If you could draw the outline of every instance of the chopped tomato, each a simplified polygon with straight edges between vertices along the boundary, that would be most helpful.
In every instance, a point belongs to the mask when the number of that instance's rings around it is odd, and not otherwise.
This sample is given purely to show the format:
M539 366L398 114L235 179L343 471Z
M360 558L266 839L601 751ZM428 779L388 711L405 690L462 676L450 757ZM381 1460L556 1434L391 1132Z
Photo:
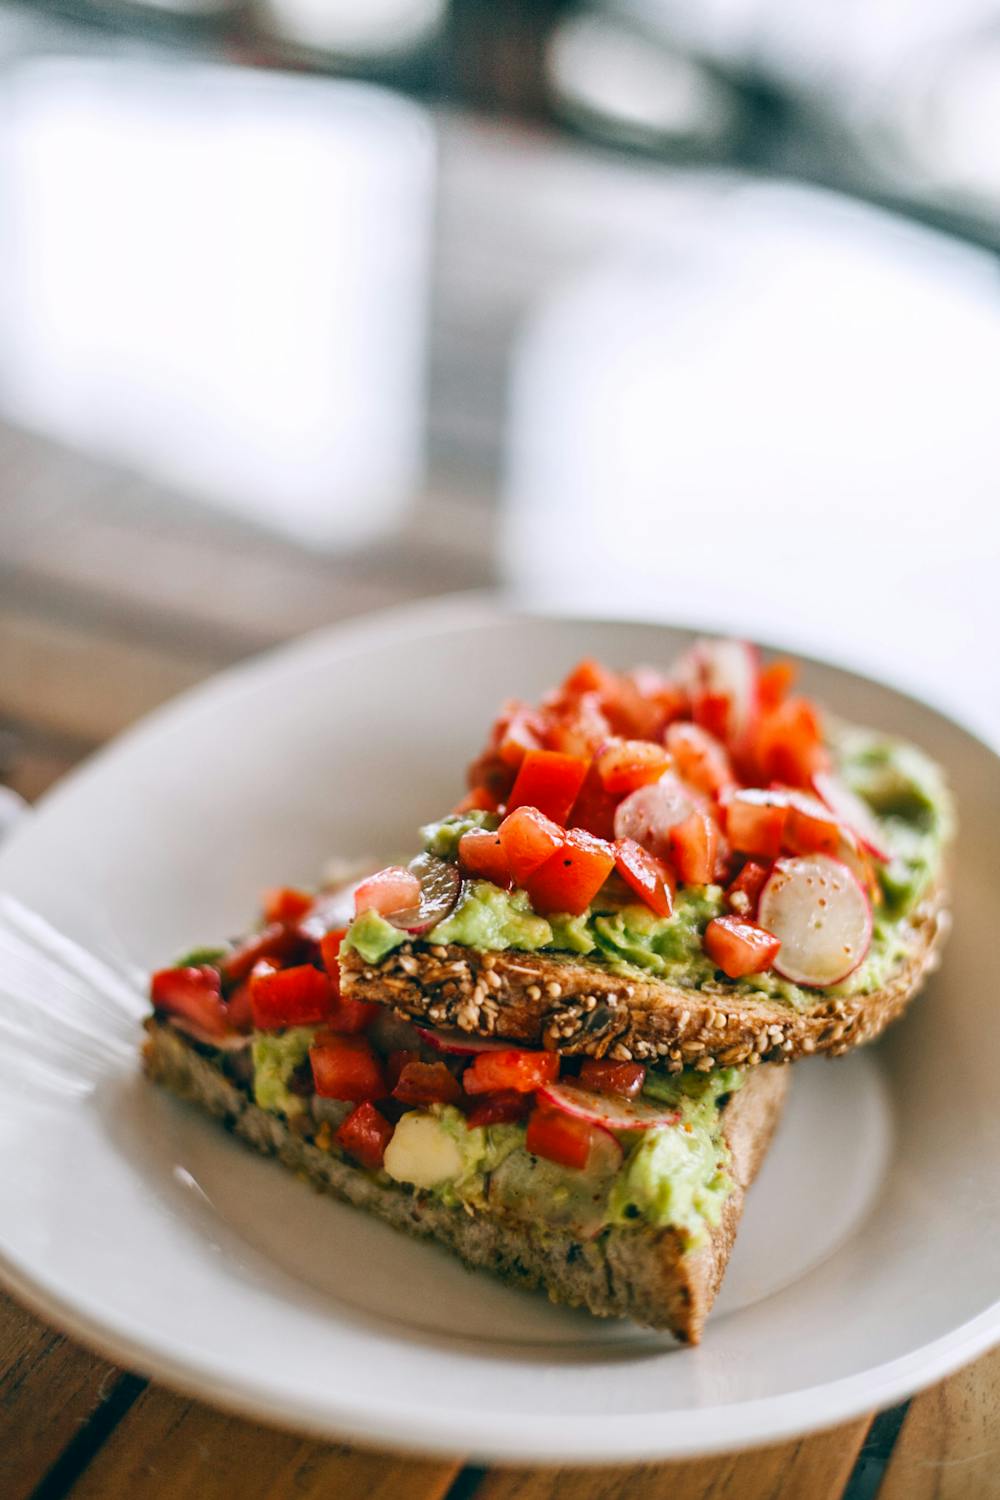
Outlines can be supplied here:
M538 913L561 912L577 915L585 911L615 866L615 850L612 845L579 828L572 828L567 834L563 846L544 863L526 884L532 905Z
M501 759L510 767L519 767L528 751L536 751L541 749L541 726L537 715L525 705L519 705L507 720L499 740L498 749Z
M218 970L212 965L195 965L158 971L151 976L151 998L154 1011L176 1016L190 1022L208 1035L222 1037L230 1034L234 1028L221 997L221 978Z
M420 899L421 889L419 880L410 870L397 866L391 866L377 872L359 884L355 892L355 914L359 915L370 910L386 915L417 905Z
M250 976L250 1004L255 1027L260 1030L271 1030L288 1026L310 1025L325 1020L329 1014L333 997L328 977L312 965L303 965L276 971L263 962Z
M616 674L595 659L586 657L574 667L564 680L561 691L568 696L578 696L590 692L605 694L613 692L617 683Z
M327 932L320 941L320 952L323 965L335 988L339 994L339 977L340 973L339 954L342 942L346 934L346 929L340 929Z
M554 1082L559 1074L560 1058L556 1053L512 1048L508 1050L479 1052L463 1075L463 1085L467 1094L476 1095L504 1091L531 1093L547 1083Z
M700 885L710 883L715 877L716 864L719 842L718 826L710 815L696 810L671 828L669 833L672 862L680 879L687 885Z
M605 790L595 765L591 763L581 790L571 811L570 822L572 826L581 828L603 839L614 840L614 818L619 799Z
M820 800L804 793L791 793L789 799L789 807L784 833L784 844L787 849L796 854L824 853L838 858L842 835L841 827L836 818Z
M230 981L238 981L246 978L261 959L273 959L280 962L303 956L308 950L302 937L293 929L282 923L272 923L248 937L221 961L220 967L225 978Z
M476 785L455 806L452 810L454 815L460 815L477 810L489 812L495 812L499 805L497 798L486 785Z
M521 805L535 807L559 824L565 825L586 776L589 762L585 758L554 751L531 751L525 755L508 802L510 812Z
M425 1105L433 1103L455 1104L462 1096L462 1086L444 1062L426 1062L415 1060L405 1064L392 1091L393 1098L408 1105Z
M635 687L649 715L647 736L660 738L668 724L685 713L688 707L686 693L655 669L647 667L639 667L626 674L627 678Z
M239 983L229 994L226 1003L226 1011L231 1027L240 1032L249 1032L253 1027L252 1009L250 999L250 981L246 980Z
M732 847L739 852L773 859L781 852L788 809L788 800L786 794L760 789L741 789L725 801L726 831Z
M332 1008L326 1019L325 1023L328 1029L339 1034L359 1034L365 1032L383 1008L377 1003L342 997L337 994L331 994Z
M670 759L663 747L646 740L611 740L596 757L597 770L605 790L614 794L625 794L641 786L657 781L667 768Z
M545 741L547 749L587 759L612 735L612 727L602 708L602 699L597 692L587 692L577 699L566 700L558 694L546 701L545 710L546 728Z
M696 695L692 710L696 726L720 741L724 740L728 737L731 713L731 701L728 694L703 691Z
M761 779L798 787L809 787L814 774L829 767L829 756L823 743L821 721L815 705L805 697L794 697L786 700L762 718L756 734L756 755Z
M482 787L495 798L498 804L503 803L509 793L517 772L503 760L495 748L489 748L468 766L467 781L473 787Z
M564 829L534 807L521 806L508 814L498 830L502 854L509 872L516 884L524 885L530 876L553 854L561 847L566 837Z
M358 1103L386 1097L388 1091L382 1064L365 1038L358 1036L335 1036L325 1034L314 1043L309 1052L316 1092L323 1097L329 1097Z
M733 784L734 779L732 767L726 749L715 736L697 724L686 722L674 722L668 726L665 735L665 744L673 759L677 773L687 783L711 796L717 796L725 788Z
M370 1102L366 1101L359 1104L346 1118L336 1132L335 1139L342 1148L368 1170L375 1171L382 1167L385 1151L394 1132L394 1127Z
M641 1092L645 1082L646 1068L635 1063L603 1059L586 1058L581 1066L579 1080L581 1086L602 1093L619 1094L631 1098L635 1097Z
M730 977L734 979L765 970L770 967L781 946L779 939L755 923L734 915L714 918L707 926L703 941L705 951L714 964Z
M537 1107L528 1122L525 1145L529 1153L548 1159L566 1167L583 1170L588 1165L595 1129L588 1122L561 1111Z
M789 660L776 660L761 670L758 679L758 701L762 712L769 712L785 700L795 680L797 669Z
M295 923L311 908L314 898L308 893L297 889L280 887L266 891L263 900L263 914L266 923L282 922L291 924Z
M459 863L468 874L491 881L500 886L510 886L511 874L499 832L482 829L469 829L459 841Z
M470 1128L500 1123L515 1123L525 1118L531 1106L531 1095L513 1090L502 1090L479 1097L477 1102L467 1115L467 1122Z
M617 871L627 883L658 916L669 917L673 909L673 898L676 881L672 871L664 862L646 850L633 839L625 838L615 841L615 863Z
M727 903L736 914L743 917L749 917L756 913L760 892L770 873L770 868L765 865L748 859L726 891Z
M419 1052L407 1049L399 1049L390 1052L385 1063L385 1074L388 1086L390 1090L394 1089L404 1068L408 1063L421 1060Z

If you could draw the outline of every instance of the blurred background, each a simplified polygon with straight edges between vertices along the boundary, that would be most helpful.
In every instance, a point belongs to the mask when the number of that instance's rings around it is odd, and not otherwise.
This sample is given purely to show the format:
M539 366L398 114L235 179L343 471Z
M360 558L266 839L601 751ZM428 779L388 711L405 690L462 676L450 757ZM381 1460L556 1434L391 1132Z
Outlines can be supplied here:
M604 0L245 0L0 4L0 777L30 797L101 740L177 689L262 647L375 605L497 583L535 601L595 613L644 614L775 639L895 678L1000 738L1000 0Z

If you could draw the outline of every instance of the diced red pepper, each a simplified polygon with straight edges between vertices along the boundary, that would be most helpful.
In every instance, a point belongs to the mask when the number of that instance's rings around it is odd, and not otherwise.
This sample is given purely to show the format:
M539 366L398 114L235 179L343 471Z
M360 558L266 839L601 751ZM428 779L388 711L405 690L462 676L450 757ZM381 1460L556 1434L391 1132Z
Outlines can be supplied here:
M491 790L485 785L476 785L455 806L452 810L454 815L461 815L475 810L490 812L495 812L499 805L497 799Z
M221 997L221 981L219 971L212 965L194 965L158 971L152 975L150 992L154 1011L176 1016L190 1022L208 1035L222 1037L233 1033L234 1024Z
M615 867L615 851L612 845L578 828L569 829L562 848L549 858L529 880L526 887L533 907L541 914L563 912L576 916L585 911Z
M585 1058L580 1070L579 1081L582 1086L600 1093L618 1094L632 1099L641 1092L645 1082L646 1070L642 1065L609 1059Z
M574 827L580 827L600 838L610 841L614 839L614 817L619 798L606 791L594 764L592 763L570 815L570 824Z
M336 1132L335 1139L344 1150L368 1170L375 1171L382 1167L386 1149L394 1132L394 1127L370 1102L366 1101L359 1104L346 1118Z
M719 844L719 833L718 826L710 815L696 811L672 827L669 834L672 863L681 881L689 885L703 885L711 882L714 878Z
M673 909L673 898L676 881L672 871L665 863L645 849L633 839L626 838L615 841L615 862L617 871L627 883L658 916L669 917Z
M737 915L745 918L753 916L756 912L760 893L770 874L770 867L752 860L748 860L727 889L726 895L727 903Z
M390 1051L385 1063L385 1076L390 1091L395 1088L403 1069L408 1063L420 1060L420 1055L418 1051L406 1049Z
M810 787L813 775L829 767L829 755L823 742L821 721L815 705L805 697L788 698L776 708L762 717L756 736L756 755L761 781L776 782L795 787Z
M399 866L390 866L374 874L359 884L355 892L355 914L359 915L370 910L386 915L417 905L420 899L421 889L419 879L411 871Z
M263 962L253 973L250 980L250 1000L254 1026L260 1030L271 1030L283 1027L315 1024L325 1020L329 1014L333 998L328 977L310 964L275 971Z
M359 1036L337 1036L324 1034L314 1042L309 1052L316 1092L323 1097L329 1097L358 1103L386 1097L388 1092L382 1064L366 1039Z
M272 959L279 963L302 957L309 950L303 938L292 928L282 923L271 923L258 932L247 937L242 944L223 959L220 965L224 977L229 981L238 981L246 978L261 959Z
M736 916L732 915L715 918L707 926L703 941L705 952L716 966L734 980L769 968L780 948L780 940L757 924Z
M776 660L760 670L758 681L758 701L761 711L768 712L776 707L786 699L795 680L797 669L789 660Z
M669 765L670 757L662 746L647 740L611 740L596 757L597 770L606 791L613 794L625 794L659 779Z
M554 1082L559 1074L560 1058L555 1052L513 1049L478 1053L463 1075L463 1085L467 1094L476 1095L505 1091L532 1093L544 1084Z
M339 955L342 942L346 934L346 929L337 929L325 933L320 941L320 955L325 969L335 990L339 994L339 984L340 972Z
M512 811L519 806L534 806L558 824L565 825L585 779L589 763L586 758L548 750L528 751L524 758L508 802L508 809Z
M529 1119L526 1134L525 1145L528 1152L567 1167L582 1170L587 1167L595 1132L594 1127L587 1122L560 1111L537 1107Z
M499 838L503 857L510 874L516 884L523 885L547 859L561 847L566 837L565 830L536 808L523 806L509 813L499 828Z
M314 897L308 893L297 889L280 887L265 891L263 903L264 922L294 924L313 906Z
M723 744L705 728L691 722L674 722L668 726L665 736L666 747L673 758L676 771L683 781L715 798L725 788L733 784L734 775L728 754Z
M502 1090L477 1098L477 1102L467 1115L467 1122L470 1127L485 1126L500 1123L515 1123L525 1118L531 1106L531 1094L510 1090Z
M788 812L787 795L762 789L744 789L735 792L725 803L726 829L729 842L736 851L769 859L776 858L781 851Z
M425 1105L433 1103L455 1104L462 1098L462 1086L444 1062L426 1062L415 1060L405 1064L392 1091L393 1098L408 1105Z
M483 829L469 829L459 841L459 862L463 869L470 875L490 881L501 887L509 886L512 878L505 851L498 831L491 831Z
M794 854L822 853L837 857L842 839L842 829L835 816L818 799L803 793L791 793L789 800L789 805L784 834L784 846Z

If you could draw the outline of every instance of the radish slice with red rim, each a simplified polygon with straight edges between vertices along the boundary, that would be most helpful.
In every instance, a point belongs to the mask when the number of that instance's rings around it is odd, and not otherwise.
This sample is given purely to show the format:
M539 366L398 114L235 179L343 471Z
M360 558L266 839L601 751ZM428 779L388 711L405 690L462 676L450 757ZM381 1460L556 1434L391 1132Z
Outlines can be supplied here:
M691 793L672 772L667 772L659 781L639 788L624 798L615 811L614 820L614 832L616 839L632 839L654 854L663 857L670 856L669 832L671 828L685 819L695 809Z
M460 1055L471 1056L485 1052L524 1050L516 1042L495 1038L485 1038L457 1031L440 1031L418 1026L415 1029L421 1040L434 1050L447 1055Z
M674 1125L679 1122L680 1114L678 1110L643 1096L633 1100L622 1096L596 1093L568 1081L545 1085L538 1092L539 1099L571 1116L608 1130L631 1131Z
M419 902L413 906L393 913L386 918L392 925L415 936L423 935L450 914L459 899L462 881L458 865L426 852L410 862L409 869L420 881L421 893Z
M855 874L842 861L820 854L778 860L761 892L756 920L782 942L773 966L775 971L799 985L822 988L842 982L864 961L871 944L873 919L871 903Z
M891 859L891 852L886 845L883 831L875 814L866 802L832 772L819 771L813 777L813 787L822 800L840 822L846 825L857 837L864 849L879 861L885 863Z

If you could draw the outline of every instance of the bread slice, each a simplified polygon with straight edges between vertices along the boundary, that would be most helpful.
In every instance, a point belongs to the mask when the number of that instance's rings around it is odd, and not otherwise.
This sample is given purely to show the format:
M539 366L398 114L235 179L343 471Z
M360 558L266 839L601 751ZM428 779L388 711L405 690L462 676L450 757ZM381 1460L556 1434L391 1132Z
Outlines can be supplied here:
M150 1019L143 1063L150 1078L216 1116L232 1131L265 1155L273 1155L320 1191L373 1212L393 1226L446 1246L471 1267L484 1269L525 1290L546 1290L551 1300L606 1317L624 1317L651 1328L671 1332L684 1343L698 1343L732 1251L746 1191L762 1163L778 1121L787 1088L788 1069L771 1066L754 1071L723 1107L723 1130L730 1149L733 1188L718 1223L702 1246L687 1252L677 1229L613 1228L588 1241L575 1240L571 1234L497 1212L445 1206L432 1197L363 1170L290 1127L285 1121L257 1107L214 1058L166 1022Z
M711 982L698 989L681 987L632 969L616 969L601 961L553 952L485 952L461 945L434 946L406 943L372 966L352 949L341 952L341 992L354 999L387 1003L410 1018L435 1027L487 1033L562 1052L655 1063L669 1069L754 1065L762 1061L789 1061L815 1053L840 1054L875 1037L900 1014L936 963L951 920L942 889L929 893L910 916L907 958L884 987L871 993L835 997L819 993L815 1005L803 1011L732 982Z

